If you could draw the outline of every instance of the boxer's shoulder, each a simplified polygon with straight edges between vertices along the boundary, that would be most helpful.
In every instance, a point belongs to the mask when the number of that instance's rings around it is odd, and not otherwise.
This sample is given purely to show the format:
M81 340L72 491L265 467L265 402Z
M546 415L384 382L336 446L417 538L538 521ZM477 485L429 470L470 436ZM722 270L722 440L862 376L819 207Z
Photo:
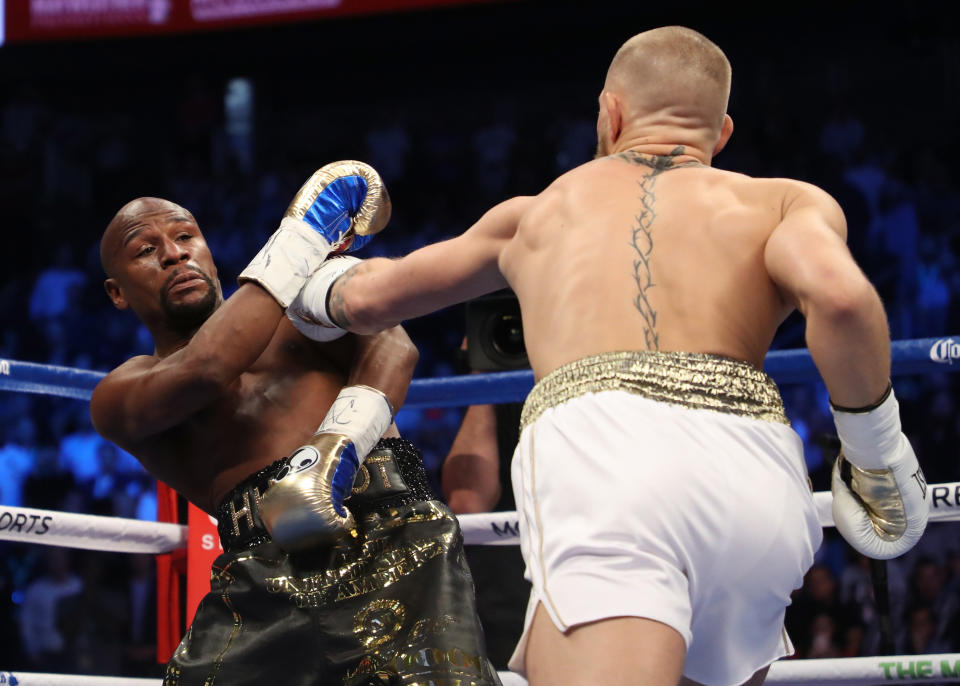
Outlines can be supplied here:
M95 422L98 415L103 408L117 402L126 391L129 381L150 370L159 362L159 358L154 355L139 355L126 360L103 377L94 389L91 400L91 411Z
M715 178L716 182L724 186L745 204L774 208L781 217L792 209L813 204L828 212L839 211L839 206L829 194L813 184L789 178L777 178L753 177L739 173L716 170L718 174Z
M110 379L111 377L115 378L131 374L135 374L153 368L161 359L155 355L137 355L126 360L111 371L104 380Z

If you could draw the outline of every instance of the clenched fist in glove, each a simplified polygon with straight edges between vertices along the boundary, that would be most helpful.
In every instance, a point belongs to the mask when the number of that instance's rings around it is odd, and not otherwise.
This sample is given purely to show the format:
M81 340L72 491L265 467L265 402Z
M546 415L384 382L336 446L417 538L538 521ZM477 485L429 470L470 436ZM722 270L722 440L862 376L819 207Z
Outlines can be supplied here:
M288 307L310 276L321 266L328 255L358 249L386 225L391 213L391 202L377 172L370 166L358 161L341 161L329 164L316 171L301 188L286 211L279 227L258 254L239 276L240 283L251 281L259 284L284 308Z
M889 559L904 554L916 544L924 532L928 517L925 479L909 441L901 430L899 408L891 386L875 405L863 408L843 408L830 404L842 450L832 473L833 515L837 529L854 549L868 557L876 559Z

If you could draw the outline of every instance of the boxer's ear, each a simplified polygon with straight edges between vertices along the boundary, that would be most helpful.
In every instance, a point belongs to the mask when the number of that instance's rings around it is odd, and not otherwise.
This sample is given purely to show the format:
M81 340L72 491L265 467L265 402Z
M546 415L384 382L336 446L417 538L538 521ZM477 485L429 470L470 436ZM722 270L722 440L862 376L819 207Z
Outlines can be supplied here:
M713 151L712 156L716 156L725 146L733 133L734 125L732 118L727 114L725 114L718 141Z
M129 305L125 298L119 285L114 278L109 278L104 281L104 287L107 294L117 309L122 310L128 309Z
M617 141L622 133L623 127L623 104L619 97L614 93L610 91L604 91L601 95L601 108L606 110L607 114L608 128L611 143Z
M622 131L623 122L622 113L622 104L614 93L604 90L599 96L599 110L597 124L598 148L598 154L610 154Z

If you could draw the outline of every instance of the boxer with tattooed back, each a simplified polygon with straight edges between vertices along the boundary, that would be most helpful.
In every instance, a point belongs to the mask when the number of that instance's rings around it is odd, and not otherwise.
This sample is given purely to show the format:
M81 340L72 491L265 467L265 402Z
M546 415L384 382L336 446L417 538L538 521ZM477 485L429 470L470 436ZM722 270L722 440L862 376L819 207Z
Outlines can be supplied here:
M927 521L922 473L903 433L890 383L889 333L882 303L846 248L844 212L826 192L798 180L754 178L710 167L734 131L727 109L732 70L724 53L703 35L683 27L664 27L633 36L615 54L599 99L597 158L561 176L536 197L516 197L496 206L460 237L422 248L399 260L373 259L352 267L330 263L316 273L300 293L307 313L323 323L366 333L505 286L513 288L521 305L525 343L537 383L525 403L512 470L524 558L533 587L523 636L510 664L537 686L696 682L719 686L763 682L769 663L794 651L783 629L784 611L820 545L822 533L808 484L800 439L787 423L778 389L761 367L778 326L796 308L806 317L806 342L831 395L843 455L834 473L834 515L839 530L858 551L882 559L905 553L919 540Z

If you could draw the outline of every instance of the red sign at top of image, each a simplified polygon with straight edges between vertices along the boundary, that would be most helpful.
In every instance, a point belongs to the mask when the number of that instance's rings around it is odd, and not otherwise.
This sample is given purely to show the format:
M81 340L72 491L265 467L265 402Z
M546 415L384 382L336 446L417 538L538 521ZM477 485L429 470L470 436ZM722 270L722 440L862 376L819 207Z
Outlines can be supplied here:
M8 42L50 39L65 39L162 33L201 30L220 27L291 21L308 18L318 18L484 2L490 0L6 0L6 38Z

